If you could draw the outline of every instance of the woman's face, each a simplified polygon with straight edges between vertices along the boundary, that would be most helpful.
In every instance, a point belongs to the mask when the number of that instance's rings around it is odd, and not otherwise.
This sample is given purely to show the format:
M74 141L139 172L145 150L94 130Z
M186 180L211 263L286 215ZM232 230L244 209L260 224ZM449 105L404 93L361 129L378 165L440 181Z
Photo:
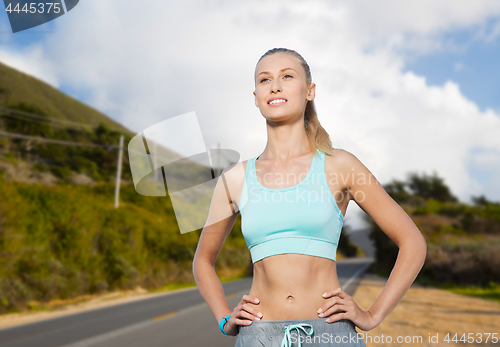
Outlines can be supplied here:
M253 93L255 97L255 104L260 110L263 116L269 120L279 121L304 115L305 106L307 101L313 100L315 95L315 84L313 83L309 86L306 85L306 75L299 60L290 54L279 52L265 57L259 62L256 68L256 87Z

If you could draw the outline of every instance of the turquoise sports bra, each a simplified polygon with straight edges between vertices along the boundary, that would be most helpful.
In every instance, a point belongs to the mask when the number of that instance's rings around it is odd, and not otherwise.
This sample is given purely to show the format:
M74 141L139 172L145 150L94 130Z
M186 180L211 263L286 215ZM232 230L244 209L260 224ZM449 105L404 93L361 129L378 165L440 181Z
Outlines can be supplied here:
M325 153L317 149L318 155L314 155L310 168L305 178L297 184L288 188L273 189L265 187L258 181L255 168L255 161L257 156L247 161L245 180L240 200L241 226L243 235L250 251L253 263L272 255L292 253L311 255L336 260L336 252L344 218L328 186L325 175Z

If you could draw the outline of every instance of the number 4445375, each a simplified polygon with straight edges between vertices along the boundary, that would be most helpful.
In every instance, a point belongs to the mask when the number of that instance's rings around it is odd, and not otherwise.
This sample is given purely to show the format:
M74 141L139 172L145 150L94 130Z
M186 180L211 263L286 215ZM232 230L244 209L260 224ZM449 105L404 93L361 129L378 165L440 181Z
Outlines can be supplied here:
M498 338L497 333L467 333L469 334L464 333L460 336L457 332L452 337L449 332L443 340L449 343L452 342L458 343L459 341L465 343L480 343L484 341L486 343L491 339L491 343L496 343L499 341Z
M38 3L29 3L29 8L26 2L21 9L19 3L12 9L12 3L9 3L7 7L6 6L6 11L10 13L14 12L21 13L19 12L32 13L50 13L51 11L58 14L61 10L60 3L44 3L42 2Z

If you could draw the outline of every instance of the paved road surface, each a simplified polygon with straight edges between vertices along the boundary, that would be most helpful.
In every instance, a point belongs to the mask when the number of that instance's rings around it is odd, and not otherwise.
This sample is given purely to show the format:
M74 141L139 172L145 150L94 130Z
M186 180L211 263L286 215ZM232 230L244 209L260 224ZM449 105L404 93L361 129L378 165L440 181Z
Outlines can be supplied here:
M369 238L369 234L371 230L370 228L363 228L361 229L351 230L348 234L351 240L359 246L365 253L369 257L375 257L376 248L375 247L373 241Z
M217 323L210 309L204 302L196 287L187 290L128 303L96 309L0 330L0 347L82 347L86 346L99 347L163 347L168 346L197 347L234 347L236 337L225 336L219 331ZM373 260L371 257L355 259L339 260L337 264L338 274L341 285L346 292L352 295L365 271ZM234 307L240 301L243 294L248 294L251 286L251 278L223 283L230 307Z

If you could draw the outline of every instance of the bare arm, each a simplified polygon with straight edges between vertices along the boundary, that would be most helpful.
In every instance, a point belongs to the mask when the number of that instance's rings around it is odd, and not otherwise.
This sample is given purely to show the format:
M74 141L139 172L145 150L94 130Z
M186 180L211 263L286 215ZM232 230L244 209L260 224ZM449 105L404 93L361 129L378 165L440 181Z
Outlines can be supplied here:
M227 179L226 170L224 170L215 188L211 203L208 219L202 231L193 262L193 272L195 281L202 296L209 306L218 322L224 317L232 313L232 309L230 308L226 299L222 284L215 271L215 263L223 244L233 227L238 215L234 208L229 194L227 194L222 177Z
M361 209L370 215L376 223L390 239L396 243L399 249L397 259L386 284L383 290L377 299L367 311L362 311L354 302L351 297L340 288L330 291L324 297L328 300L322 308L326 315L341 312L329 317L329 323L344 318L349 319L361 329L366 331L372 329L381 323L385 317L391 313L404 296L423 266L427 250L426 242L421 233L412 220L400 206L392 199L373 175L354 155L344 150L339 150L337 156L337 163L341 175L341 179L345 182L349 192L349 199L355 201Z
M356 179L349 189L350 196L360 207L364 211L369 214L381 229L399 248L397 259L386 284L382 292L368 311L375 319L378 325L391 313L404 296L422 268L426 257L427 247L426 242L420 231L404 210L392 199L373 175L355 156L347 152L348 161L356 174Z
M247 303L258 304L258 298L245 294L235 308L231 310L226 299L222 285L215 271L214 266L223 244L233 227L239 211L237 204L233 199L243 187L245 168L241 162L224 170L214 190L208 218L200 238L193 262L193 273L200 293L211 309L218 323L226 315L232 315L223 328L226 333L233 336L238 334L240 325L250 325L253 320L260 320L261 312Z

